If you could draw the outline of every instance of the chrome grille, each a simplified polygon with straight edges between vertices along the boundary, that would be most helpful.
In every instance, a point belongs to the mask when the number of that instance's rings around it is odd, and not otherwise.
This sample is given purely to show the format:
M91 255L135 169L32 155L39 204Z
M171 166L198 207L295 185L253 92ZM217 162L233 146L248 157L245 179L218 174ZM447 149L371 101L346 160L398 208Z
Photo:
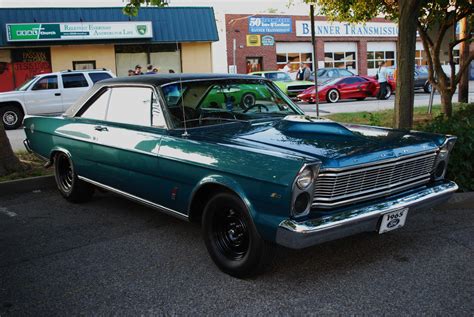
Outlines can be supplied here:
M399 191L417 186L428 182L430 178L436 156L436 152L432 152L414 157L402 158L375 165L333 172L329 171L323 171L319 174L315 184L313 207L330 208L359 201L366 200L374 197L392 194Z

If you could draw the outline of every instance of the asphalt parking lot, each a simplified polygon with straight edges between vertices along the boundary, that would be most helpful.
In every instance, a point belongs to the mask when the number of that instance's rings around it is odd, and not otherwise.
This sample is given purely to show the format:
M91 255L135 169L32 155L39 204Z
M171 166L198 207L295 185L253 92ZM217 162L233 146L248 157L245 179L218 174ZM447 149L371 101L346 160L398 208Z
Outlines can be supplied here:
M474 200L472 196L456 196L456 201L416 214L409 214L405 228L384 235L364 234L299 251L279 249L274 267L263 276L245 280L236 279L220 272L209 258L200 234L199 226L181 221L113 195L100 192L90 203L78 205L68 204L54 189L0 197L0 316L17 315L152 315L156 314L205 315L285 315L308 314L419 315L471 315L474 310Z

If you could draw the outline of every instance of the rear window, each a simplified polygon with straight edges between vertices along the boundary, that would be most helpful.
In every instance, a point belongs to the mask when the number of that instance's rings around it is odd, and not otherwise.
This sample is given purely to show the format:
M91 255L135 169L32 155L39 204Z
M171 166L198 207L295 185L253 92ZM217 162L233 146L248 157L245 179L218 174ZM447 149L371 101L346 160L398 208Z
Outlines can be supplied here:
M65 89L70 88L75 88L88 87L88 84L86 79L84 75L79 73L80 74L68 74L62 75L63 85Z
M89 73L89 75L93 83L99 82L99 81L111 78L113 77L109 74L104 72L96 72L94 73Z

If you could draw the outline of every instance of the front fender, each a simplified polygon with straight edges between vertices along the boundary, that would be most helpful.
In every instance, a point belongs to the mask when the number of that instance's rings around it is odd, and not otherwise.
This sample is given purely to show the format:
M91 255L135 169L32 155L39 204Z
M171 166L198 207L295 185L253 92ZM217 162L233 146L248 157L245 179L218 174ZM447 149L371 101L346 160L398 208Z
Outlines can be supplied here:
M195 195L203 186L211 184L214 185L219 185L226 188L236 194L245 204L249 212L255 226L261 237L268 241L275 241L276 231L280 222L289 217L289 209L290 203L286 198L290 199L291 190L277 198L263 197L259 200L252 199L250 193L246 192L241 184L235 180L227 176L219 175L209 175L204 178L197 184L192 192L189 202L191 204ZM188 211L190 211L190 206L189 204Z

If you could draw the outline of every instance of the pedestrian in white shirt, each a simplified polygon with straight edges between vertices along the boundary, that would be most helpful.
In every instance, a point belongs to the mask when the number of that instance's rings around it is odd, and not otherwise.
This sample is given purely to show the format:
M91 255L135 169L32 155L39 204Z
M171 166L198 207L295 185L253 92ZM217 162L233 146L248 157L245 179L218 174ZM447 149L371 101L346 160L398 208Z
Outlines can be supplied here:
M383 61L379 63L379 67L377 73L377 79L380 87L379 92L377 98L382 100L385 99L386 94L387 80L387 71L385 67L385 61Z
M283 68L282 71L286 73L290 73L291 69L289 61Z

